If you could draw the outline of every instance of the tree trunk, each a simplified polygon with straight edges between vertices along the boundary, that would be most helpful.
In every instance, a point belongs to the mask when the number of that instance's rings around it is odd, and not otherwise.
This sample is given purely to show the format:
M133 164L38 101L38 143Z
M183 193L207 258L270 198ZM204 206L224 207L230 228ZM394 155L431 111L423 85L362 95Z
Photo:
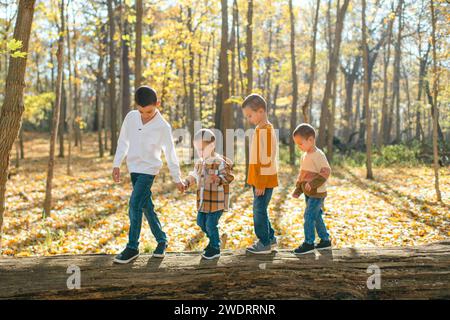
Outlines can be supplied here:
M115 42L114 38L115 32L115 18L113 4L113 0L108 0L107 3L108 14L109 28L109 69L108 73L109 81L109 93L108 98L110 117L110 126L111 132L110 136L111 142L110 155L114 155L117 147L117 126L116 103L116 88L115 65L116 56L115 49Z
M325 87L324 94L321 107L321 112L319 130L319 135L317 143L320 148L322 148L327 140L326 137L326 126L328 122L329 108L330 101L331 99L332 85L335 80L336 76L337 67L339 59L339 54L343 28L345 17L349 2L349 0L344 0L343 5L339 8L337 17L333 48L330 56L328 70L326 78L326 82Z
M331 113L330 114L328 126L329 126L328 130L327 143L327 157L330 162L332 162L333 158L333 145L334 137L335 125L336 103L336 102L336 101L337 79L336 78L333 84L332 93Z
M20 158L21 160L25 159L24 150L24 141L23 137L24 135L24 130L22 126L19 131L19 144Z
M143 9L143 0L136 0L136 33L135 56L135 63L134 61L135 69L135 85L134 83L135 90L141 85L142 73L141 68L142 64L141 59L142 61L142 31Z
M46 191L45 195L43 217L50 216L52 204L52 185L54 172L55 150L56 142L58 131L62 94L62 82L64 55L63 56L64 46L64 37L65 23L64 6L65 8L64 0L62 0L60 6L60 21L58 46L57 57L58 70L56 87L55 102L53 112L52 125L50 141L50 147L46 185Z
M311 44L312 51L311 55L310 66L309 83L309 87L306 100L302 106L303 121L306 123L310 122L309 116L310 112L309 110L312 106L312 102L314 85L315 80L316 60L316 47L317 29L319 13L320 5L320 0L317 0L316 5L314 21L313 28Z
M65 77L63 73L62 86L62 102L60 115L59 124L58 134L59 146L59 151L58 158L64 158L64 138L65 124L65 120L67 109L67 95L65 87Z
M219 60L218 71L218 82L215 105L216 106L215 123L216 128L222 131L224 139L223 138L224 153L227 157L226 147L226 129L232 127L233 114L231 111L231 103L224 103L229 97L229 81L228 74L229 76L228 54L227 56L228 48L228 7L227 0L221 0L221 17L222 21L221 28L221 40Z
M195 36L193 28L192 13L192 7L188 7L188 13L187 26L189 34L191 40L188 45L189 59L189 69L188 74L189 72L188 87L189 92L188 95L188 117L189 131L192 138L194 135L194 125L196 120L195 105L195 93L194 88L195 90L194 77L194 53L192 45L192 42Z
M432 28L431 40L432 44L433 66L433 99L434 109L432 113L433 121L433 164L435 176L435 189L437 201L442 201L439 183L439 161L438 138L438 118L439 114L438 107L439 106L437 98L438 98L438 85L439 77L438 73L437 64L436 39L436 15L434 7L434 0L430 0L430 5Z
M104 61L105 53L103 47L106 47L107 41L107 36L105 33L105 27L103 24L99 30L99 36L102 35L102 42L103 46L99 46L99 50L98 55L99 56L96 74L96 99L95 97L96 118L97 136L99 157L103 159L104 151L102 135L103 130L102 119L101 105L103 105L103 109L105 109L106 105L103 101L101 93L102 91L102 78Z
M358 73L360 69L361 57L357 56L353 62L352 67L350 71L343 67L341 67L342 73L344 74L345 84L345 93L346 91L343 119L343 136L345 141L347 141L352 131L353 127L352 115L353 113L353 99L354 85L358 77Z
M383 62L384 62L383 67L383 94L381 112L380 132L382 136L378 140L378 148L380 148L382 144L388 143L390 139L390 134L389 130L385 130L388 128L388 106L387 102L388 88L388 70L390 58L391 44L392 35L393 19L389 21L387 28L388 29L387 42L384 44L383 57L384 57Z
M246 94L248 95L252 93L253 87L253 25L253 0L248 0L247 22L246 35L246 44L245 48L247 60L247 69L246 73L247 79L247 83ZM245 149L246 153L245 156L246 160L245 175L248 176L249 165L250 151L250 146L249 142L247 138L245 138ZM246 120L244 127L245 132L249 129L249 125ZM238 50L239 48L239 32L238 34ZM248 186L247 181L244 186Z
M74 126L75 122L74 111L73 87L72 76L72 62L71 43L71 39L68 24L66 29L67 53L67 58L68 80L68 87L66 115L66 120L68 128L67 137L68 152L67 156L66 169L66 174L70 176L72 175L71 167L72 163L72 142L76 140L74 136Z
M248 0L247 23L246 36L247 34L246 45L247 68L247 95L251 94L253 89L253 0Z
M244 78L242 69L241 60L241 51L240 32L239 13L239 9L238 5L237 0L234 0L233 3L234 13L236 20L236 36L237 48L238 56L237 54L238 64L240 89L241 95L243 94L245 90L244 87L244 83L243 78ZM241 111L240 114L242 118L241 118L243 121L243 115Z
M130 81L130 77L131 71L130 73L129 56L129 44L126 39L122 37L121 44L122 54L121 59L122 57L122 80L121 82L122 86L121 91L122 95L121 99L122 111L122 120L124 120L127 114L131 110ZM129 24L127 20L128 19L124 19L122 32L125 37L129 35ZM122 16L124 16L126 12L122 12ZM122 8L125 6L122 4Z
M365 112L366 116L365 115L366 137L366 167L367 171L366 175L367 179L373 179L372 164L372 132L371 115L369 93L370 95L369 82L369 52L367 40L366 12L366 0L362 0L362 38L363 60L364 75L363 96Z
M290 45L291 61L292 83L292 105L290 123L290 129L292 133L297 125L297 115L298 93L298 87L297 68L296 64L295 43L295 22L294 17L292 0L289 0L290 27ZM289 143L290 164L295 165L295 143Z
M397 39L395 44L394 63L394 71L393 88L393 92L391 104L391 110L395 112L396 125L395 130L395 139L398 144L401 140L401 132L400 125L401 127L400 114L400 76L401 54L401 46L402 32L402 28L403 0L399 0L398 21L398 28ZM393 129L391 125L389 129Z

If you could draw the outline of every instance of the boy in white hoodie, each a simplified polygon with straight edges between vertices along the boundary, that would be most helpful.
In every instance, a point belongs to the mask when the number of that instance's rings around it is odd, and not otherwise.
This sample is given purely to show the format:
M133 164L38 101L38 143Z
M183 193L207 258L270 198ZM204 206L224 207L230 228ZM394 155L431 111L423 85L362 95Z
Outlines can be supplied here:
M114 258L114 262L124 264L130 262L139 256L139 241L143 211L147 219L153 234L158 244L153 254L154 257L164 257L167 246L167 237L162 228L153 206L151 187L155 178L162 166L161 151L163 151L172 177L177 186L178 190L182 192L184 188L180 175L180 169L174 146L171 126L161 115L158 109L159 103L155 90L147 86L140 86L135 93L135 99L138 109L130 111L126 116L122 125L113 164L113 171L112 175L115 182L120 182L120 166L124 158L127 157L127 166L130 173L133 189L129 202L129 215L130 223L128 244L122 252Z

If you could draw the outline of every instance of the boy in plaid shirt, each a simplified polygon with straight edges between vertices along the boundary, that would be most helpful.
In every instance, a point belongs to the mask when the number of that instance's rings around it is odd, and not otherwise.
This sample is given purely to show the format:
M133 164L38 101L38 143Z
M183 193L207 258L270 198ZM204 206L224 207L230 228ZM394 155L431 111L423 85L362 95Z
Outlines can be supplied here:
M220 240L218 227L218 223L223 211L227 211L229 206L229 184L235 179L231 172L233 164L231 160L215 152L215 135L210 129L201 129L194 135L194 146L198 154L199 158L196 162L194 168L185 180L185 189L189 188L192 184L197 183L197 207L198 211L197 222L199 226L209 239L209 243L201 256L206 259L212 259L220 257Z

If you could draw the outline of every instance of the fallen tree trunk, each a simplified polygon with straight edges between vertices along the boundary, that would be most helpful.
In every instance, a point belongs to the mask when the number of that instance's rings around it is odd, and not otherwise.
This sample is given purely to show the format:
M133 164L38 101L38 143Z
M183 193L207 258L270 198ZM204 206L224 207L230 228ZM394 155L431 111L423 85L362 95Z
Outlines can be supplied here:
M441 242L424 246L384 248L347 248L316 252L298 257L283 249L266 256L250 256L242 252L224 251L219 261L206 261L201 259L199 253L192 252L168 253L164 259L153 258L149 255L141 255L134 263L127 265L113 265L113 255L76 255L20 258L4 257L0 259L0 299L203 299L431 299L450 299L450 242ZM67 272L69 266L79 266L81 277L80 289L69 290L66 283L71 274ZM368 289L367 282L372 273L368 273L368 268L375 265L381 269L381 289Z

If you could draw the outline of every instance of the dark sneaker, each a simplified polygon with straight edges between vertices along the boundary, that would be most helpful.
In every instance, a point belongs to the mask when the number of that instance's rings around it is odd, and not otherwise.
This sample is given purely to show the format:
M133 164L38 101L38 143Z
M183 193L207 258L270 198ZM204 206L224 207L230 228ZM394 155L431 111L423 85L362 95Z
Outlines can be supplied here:
M293 253L297 255L302 255L311 252L313 252L315 248L314 244L310 244L304 243L303 244L293 251Z
M165 251L167 247L167 243L163 242L159 243L153 253L153 257L159 258L163 258L165 255Z
M220 257L220 250L210 246L202 255L202 257L209 260Z
M271 254L271 245L264 246L262 242L258 241L256 243L246 249L249 252L255 254Z
M137 250L126 247L121 253L114 258L113 262L121 264L126 264L137 258L139 255L139 251Z
M277 245L277 238L275 237L271 240L270 245L273 246Z
M329 249L331 248L331 241L329 240L322 240L314 247L318 250Z
M210 243L208 243L208 244L202 252L204 253L211 247Z

